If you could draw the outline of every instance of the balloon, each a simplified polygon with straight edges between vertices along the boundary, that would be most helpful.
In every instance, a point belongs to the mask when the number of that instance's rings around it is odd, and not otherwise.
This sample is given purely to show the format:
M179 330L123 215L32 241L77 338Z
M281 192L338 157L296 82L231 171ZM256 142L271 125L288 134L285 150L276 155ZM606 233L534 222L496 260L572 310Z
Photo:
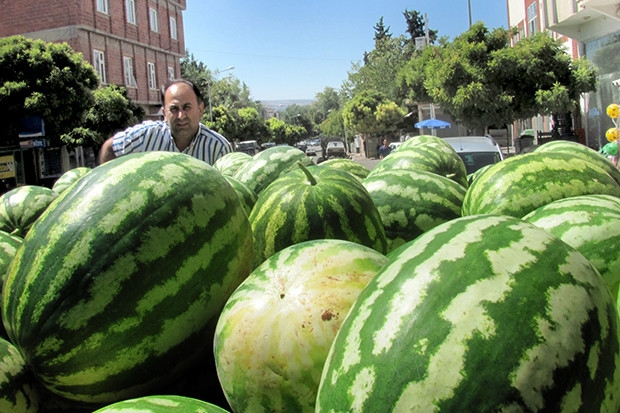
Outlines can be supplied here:
M613 142L617 141L619 136L618 129L616 128L611 128L606 131L606 137L609 142Z
M606 110L607 115L612 119L617 119L620 113L620 105L614 103L609 105L608 106Z
M601 150L601 154L608 156L617 156L618 154L618 145L617 141L615 142L606 144Z

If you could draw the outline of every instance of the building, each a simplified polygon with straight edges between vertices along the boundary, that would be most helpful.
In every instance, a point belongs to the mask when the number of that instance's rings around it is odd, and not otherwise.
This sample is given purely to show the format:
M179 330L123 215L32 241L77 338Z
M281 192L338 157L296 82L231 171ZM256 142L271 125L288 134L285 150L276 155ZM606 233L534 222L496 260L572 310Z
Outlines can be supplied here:
M144 107L147 118L161 119L160 87L169 78L180 77L180 60L185 54L182 12L186 9L186 0L56 0L49 2L34 0L24 0L15 2L2 2L2 11L0 15L0 37L16 35L53 42L65 42L92 64L103 85L112 84L124 85L128 91L128 96L136 103ZM0 151L0 180L5 180L7 176L1 174L4 163L11 162L11 156L18 167L13 169L18 171L15 184L40 184L39 180L52 180L68 169L84 163L85 155L81 153L68 152L63 148L50 148L45 145L44 128L38 133L29 133L28 139L23 141L19 152ZM36 171L32 175L29 165L33 163ZM19 176L20 169L23 176Z
M582 134L585 142L590 147L598 149L606 143L605 131L614 125L611 119L606 115L606 107L611 103L619 103L620 67L618 57L620 53L620 3L616 0L507 0L509 27L518 27L518 33L513 40L515 42L524 37L540 31L548 31L551 36L562 41L573 58L585 57L599 69L599 83L597 91L587 94L582 98L580 112L573 120L576 135ZM528 128L543 131L548 130L548 118L540 117L516 124L513 128L513 136Z

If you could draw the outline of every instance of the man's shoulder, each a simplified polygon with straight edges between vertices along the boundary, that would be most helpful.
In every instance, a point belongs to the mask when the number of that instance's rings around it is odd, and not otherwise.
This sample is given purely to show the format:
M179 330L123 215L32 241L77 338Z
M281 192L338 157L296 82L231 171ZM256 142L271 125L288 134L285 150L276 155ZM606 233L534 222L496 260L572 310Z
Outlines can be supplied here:
M201 123L200 124L200 130L199 134L202 136L218 140L224 143L229 144L229 141L222 135L215 131L210 129L205 125Z

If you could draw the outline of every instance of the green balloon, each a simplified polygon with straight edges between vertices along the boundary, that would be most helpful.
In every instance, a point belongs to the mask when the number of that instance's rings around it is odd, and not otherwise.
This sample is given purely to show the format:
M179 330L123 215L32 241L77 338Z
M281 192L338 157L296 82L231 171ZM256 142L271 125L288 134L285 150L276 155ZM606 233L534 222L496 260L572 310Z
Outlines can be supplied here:
M617 142L610 142L612 143L608 143L601 149L601 153L608 156L617 156L618 154L618 146Z

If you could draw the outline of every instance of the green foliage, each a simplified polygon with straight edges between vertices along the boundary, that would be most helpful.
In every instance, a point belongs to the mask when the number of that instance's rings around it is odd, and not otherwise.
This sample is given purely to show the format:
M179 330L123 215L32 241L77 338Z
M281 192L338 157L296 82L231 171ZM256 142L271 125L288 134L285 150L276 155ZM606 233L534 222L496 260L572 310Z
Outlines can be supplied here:
M256 108L250 107L246 107L237 110L238 119L236 139L240 141L251 140L256 140L259 142L263 142L269 140L269 132L264 121Z
M484 131L489 125L500 125L541 114L568 112L575 108L581 93L594 90L596 83L596 70L585 60L572 61L560 42L552 39L543 32L521 40L514 47L509 44L511 32L501 28L490 31L481 23L476 23L467 31L456 37L454 42L428 48L418 57L414 56L399 74L399 83L411 88L410 98L438 104L455 119L479 131Z
M94 91L94 105L89 108L85 115L82 123L83 127L77 128L62 136L63 142L70 146L82 145L89 146L93 144L98 145L102 144L104 140L111 136L118 131L142 121L144 117L145 113L143 108L135 103L128 97L126 87L112 84L111 85L100 87ZM87 132L83 129L90 130Z
M401 109L394 102L389 100L383 93L372 90L367 90L358 94L346 104L343 114L344 121L347 128L362 134L368 134L381 133L395 130L398 122L404 115Z
M54 139L70 132L81 122L84 114L94 103L93 91L99 84L98 78L92 67L83 59L81 54L75 52L65 43L51 43L38 40L27 39L22 36L0 37L0 105L2 109L0 120L8 136L14 136L18 131L21 118L30 115L39 115L45 120L46 134Z

